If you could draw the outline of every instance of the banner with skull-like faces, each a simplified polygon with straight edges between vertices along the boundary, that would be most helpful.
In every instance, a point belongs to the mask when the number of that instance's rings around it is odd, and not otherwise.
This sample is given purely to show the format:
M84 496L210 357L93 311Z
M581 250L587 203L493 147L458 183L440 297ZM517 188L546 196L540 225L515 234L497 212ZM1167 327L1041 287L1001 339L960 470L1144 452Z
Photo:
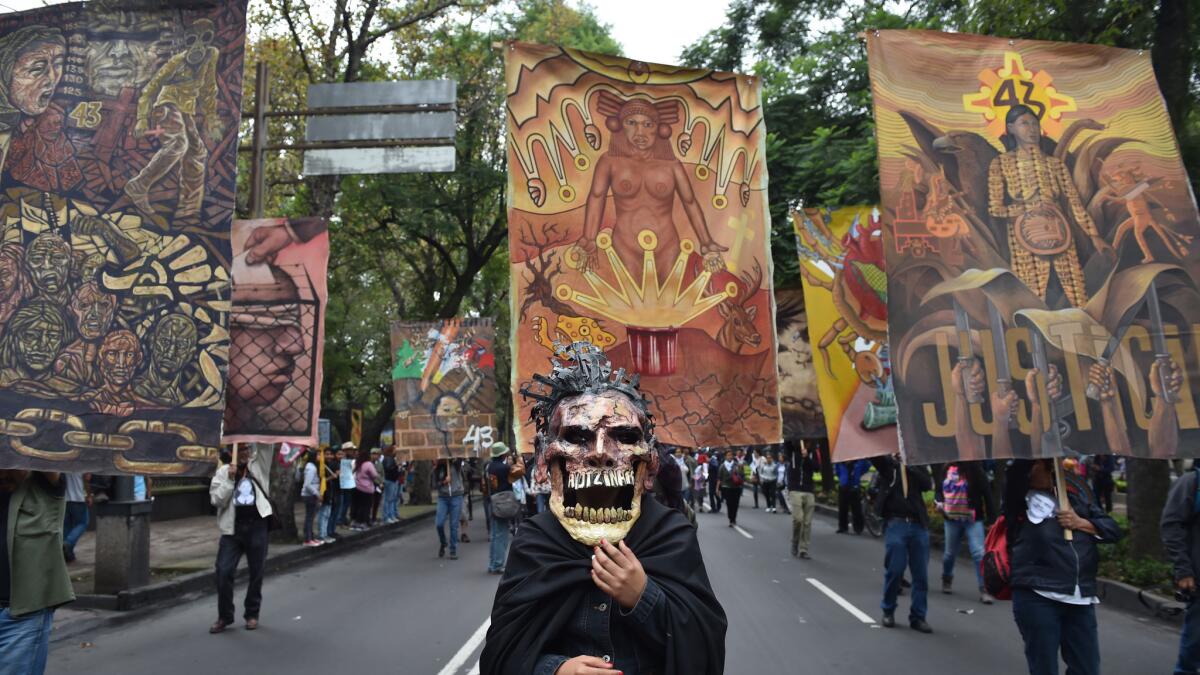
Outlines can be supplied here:
M314 447L319 443L317 421L319 417L329 245L326 220L318 218L235 220L232 232L232 310L229 323L230 349L223 442L287 442Z
M514 393L517 435L523 451L532 451L533 427L528 421L531 403L518 394L535 374L549 371L558 346L586 340L604 350L614 367L639 375L661 442L692 447L778 443L781 436L776 360L764 129L759 82L751 76L654 64L557 47L510 42L506 45L509 179L508 204L513 313Z
M396 322L392 324L391 339L394 366L392 372L395 400L394 439L398 457L403 461L487 456L488 450L494 442L501 440L496 427L495 332L493 319L452 319L432 322Z
M230 226L235 200L236 150L242 88L245 0L221 0L199 9L130 10L128 3L95 0L0 16L0 467L161 475L201 474L212 469L219 445L228 350Z
M792 212L797 241L811 349L810 354L828 433L833 461L845 461L895 453L899 444L896 423L896 406L887 341L887 298L880 213L872 207L850 207L832 211L815 208Z
M877 133L888 286L888 325L901 435L907 460L917 464L977 459L1103 453L1162 458L1196 454L1200 437L1200 219L1148 52L1096 46L917 31L877 31L866 35Z

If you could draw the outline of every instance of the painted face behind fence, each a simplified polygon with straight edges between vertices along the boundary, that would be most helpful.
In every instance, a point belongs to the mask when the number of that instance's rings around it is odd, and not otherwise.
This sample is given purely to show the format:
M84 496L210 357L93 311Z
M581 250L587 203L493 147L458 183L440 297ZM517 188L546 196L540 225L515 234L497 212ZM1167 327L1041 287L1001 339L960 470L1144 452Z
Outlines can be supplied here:
M30 115L38 115L46 110L62 75L65 52L65 48L58 44L40 42L31 44L19 54L13 68L9 94L12 104L24 113Z
M539 461L537 480L549 478L552 487L551 510L574 539L588 546L597 545L601 539L616 543L626 536L640 515L642 493L649 488L658 467L658 457L651 450L647 432L647 420L637 406L624 394L612 390L596 394L587 393L563 399L556 407L549 423L547 445Z
M30 244L26 258L26 264L33 284L39 292L50 295L56 295L65 289L69 274L71 259L69 246L60 236L49 234L42 234Z
M277 400L292 381L296 358L304 352L303 336L297 326L280 326L269 328L253 328L242 326L232 332L231 361L228 378L231 395L251 406L269 406Z

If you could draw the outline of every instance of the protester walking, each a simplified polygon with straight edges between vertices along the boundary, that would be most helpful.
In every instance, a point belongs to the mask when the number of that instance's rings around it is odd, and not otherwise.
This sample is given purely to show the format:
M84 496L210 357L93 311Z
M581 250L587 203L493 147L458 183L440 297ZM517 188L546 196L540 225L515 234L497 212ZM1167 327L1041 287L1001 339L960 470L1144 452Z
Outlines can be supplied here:
M878 509L885 522L885 536L884 587L881 608L883 613L882 626L890 628L895 626L894 614L906 567L912 573L912 599L908 621L913 629L923 633L931 633L932 629L926 621L927 607L929 550L928 517L922 493L933 489L932 478L925 467L902 466L898 456L884 456L871 460L880 475L881 486ZM907 474L907 487L901 475L901 469Z
M774 452L767 452L759 461L756 471L756 476L764 495L767 513L776 513L776 495L779 467L775 460Z
M67 563L75 562L75 547L85 532L89 523L90 511L93 501L91 491L89 474L66 473L61 475L65 483L65 516L63 526L63 554Z
M696 513L700 513L706 510L705 503L705 495L709 479L709 469L708 458L706 454L702 452L698 457L695 468L691 472L693 484L693 488L691 492L692 508Z
M753 509L759 509L759 485L760 483L757 471L761 459L756 448L752 448L742 456L738 457L738 461L743 466L744 477L750 484L751 490L753 497Z
M66 482L60 473L0 470L0 546L4 546L0 561L0 673L40 675L45 671L55 609L75 599L63 554L62 524L65 518L66 504L64 498Z
M383 450L382 471L384 484L383 501L383 523L388 524L399 521L398 512L402 474L400 465L395 458L395 447L390 445Z
M218 594L218 619L209 629L210 633L221 633L234 622L234 606L233 593L237 567L242 556L246 557L249 575L244 604L244 620L246 630L255 630L258 626L262 597L262 586L268 549L268 520L273 514L269 498L269 473L273 454L272 446L265 444L249 444L236 454L236 461L219 465L210 484L210 502L217 510L217 522L221 533L216 560L216 582Z
M1013 460L1008 469L1003 503L1010 557L1011 581L1014 618L1024 642L1027 664L1031 675L1049 675L1058 673L1059 652L1071 675L1100 675L1100 655L1095 607L1098 603L1096 578L1099 560L1098 543L1115 543L1122 535L1119 525L1097 505L1077 494L1068 493L1068 506L1062 506L1055 487L1053 460ZM1069 531L1074 535L1069 541L1065 535Z
M809 552L812 523L815 511L815 482L814 475L819 465L802 441L798 445L788 440L789 446L787 476L789 493L795 501L792 506L792 528L791 555L805 560L810 558Z
M981 565L984 553L985 525L995 520L996 511L990 487L981 462L961 462L949 464L946 468L944 480L936 486L935 500L943 514L944 536L942 583L941 591L946 594L951 594L957 553L963 540L967 542L968 550L973 560L980 602L984 604L993 604L994 598L985 590Z
M1178 675L1200 673L1200 602L1197 597L1196 578L1200 562L1200 511L1196 497L1200 489L1200 465L1180 476L1170 488L1160 521L1160 535L1169 559L1173 566L1176 591L1176 599L1186 604L1178 656L1174 671Z
M855 534L861 534L864 528L864 521L861 484L862 478L869 471L870 463L866 460L859 460L851 462L841 462L834 465L838 481L838 527L836 532L840 534L848 533L851 523Z
M1101 454L1093 457L1091 461L1091 479L1093 492L1098 502L1107 513L1111 513L1113 509L1113 494L1115 490L1115 483L1113 476L1116 466L1116 458L1110 454Z
M513 481L520 480L525 474L525 464L518 453L510 453L506 444L497 442L490 447L491 460L486 468L486 477L491 508L491 519L488 574L503 574L506 562L512 522L520 512L521 506L513 491Z
M708 489L710 505L710 512L715 513L719 513L722 507L723 498L720 488L720 478L721 460L719 454L714 450L709 460L708 477Z
M370 451L364 448L359 451L353 467L353 478L355 487L352 499L352 529L363 530L368 528L371 521L373 502L378 474L370 455Z
M457 548L459 533L460 519L465 483L462 471L462 459L440 460L435 464L432 478L437 494L437 503L435 525L439 540L438 558L445 557L448 546L450 559L454 560L458 558ZM449 522L449 540L447 540L446 523Z
M303 545L307 547L321 546L323 542L316 534L314 530L314 522L318 513L321 499L320 484L320 475L316 451L310 451L306 456L306 462L303 469L303 479L300 495L305 507L304 536Z
M736 527L738 509L745 481L742 465L735 460L733 451L729 450L725 454L725 461L721 466L718 474L718 478L723 500L726 504L728 517L729 527Z

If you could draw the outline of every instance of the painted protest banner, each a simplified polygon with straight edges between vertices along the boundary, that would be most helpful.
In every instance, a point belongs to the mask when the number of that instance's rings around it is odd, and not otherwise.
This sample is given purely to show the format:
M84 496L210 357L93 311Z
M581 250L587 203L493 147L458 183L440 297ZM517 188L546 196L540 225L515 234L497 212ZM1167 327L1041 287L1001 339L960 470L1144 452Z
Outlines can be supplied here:
M775 293L776 311L776 335L780 409L784 439L811 439L826 437L826 424L819 393L805 306L805 298L801 289L777 289Z
M810 352L834 461L844 461L894 453L898 450L897 413L887 342L887 295L881 218L874 207L849 207L836 210L806 209L791 213L797 238L808 330L814 347Z
M547 373L557 345L586 340L604 349L614 366L640 375L662 443L689 446L775 443L781 441L766 187L765 134L758 80L747 76L647 63L564 48L508 42L507 57L510 258L512 278L515 422L522 452L532 451L531 403L518 394L535 373Z
M230 225L235 200L236 150L242 88L245 0L225 0L201 9L130 10L113 1L97 0L0 15L0 466L41 470L158 475L202 474L210 470L218 454L228 351Z
M1200 384L1196 323L1200 321L1198 215L1148 53L1096 46L909 31L880 31L866 37L877 127L888 283L888 320L901 432L906 455L913 464L992 457L1059 456L1069 451L1163 457L1194 453L1200 439L1195 390Z
M391 339L394 366L392 374L396 405L394 424L394 441L398 457L403 461L487 456L488 447L501 439L496 426L496 399L494 325L493 319L453 319L433 322L396 322L392 324Z
M320 405L329 244L326 221L320 218L235 220L232 232L232 259L233 303L229 329L231 342L223 442L295 443L311 447L318 446Z

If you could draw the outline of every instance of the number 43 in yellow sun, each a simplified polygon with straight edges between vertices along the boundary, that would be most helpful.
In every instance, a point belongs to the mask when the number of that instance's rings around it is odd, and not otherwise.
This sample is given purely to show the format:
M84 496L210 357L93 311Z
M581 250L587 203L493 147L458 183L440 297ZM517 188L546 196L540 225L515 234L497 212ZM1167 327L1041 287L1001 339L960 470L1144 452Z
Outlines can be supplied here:
M1047 135L1057 138L1063 130L1061 120L1063 113L1077 110L1075 98L1058 92L1052 85L1052 76L1046 71L1033 71L1026 68L1020 54L1016 52L1005 52L1003 66L982 71L979 75L980 86L979 91L963 95L964 110L981 113L988 123L988 131L998 138L1005 133L1005 117L1011 107L1018 105L1024 105L1032 109L1039 119L1043 130Z

